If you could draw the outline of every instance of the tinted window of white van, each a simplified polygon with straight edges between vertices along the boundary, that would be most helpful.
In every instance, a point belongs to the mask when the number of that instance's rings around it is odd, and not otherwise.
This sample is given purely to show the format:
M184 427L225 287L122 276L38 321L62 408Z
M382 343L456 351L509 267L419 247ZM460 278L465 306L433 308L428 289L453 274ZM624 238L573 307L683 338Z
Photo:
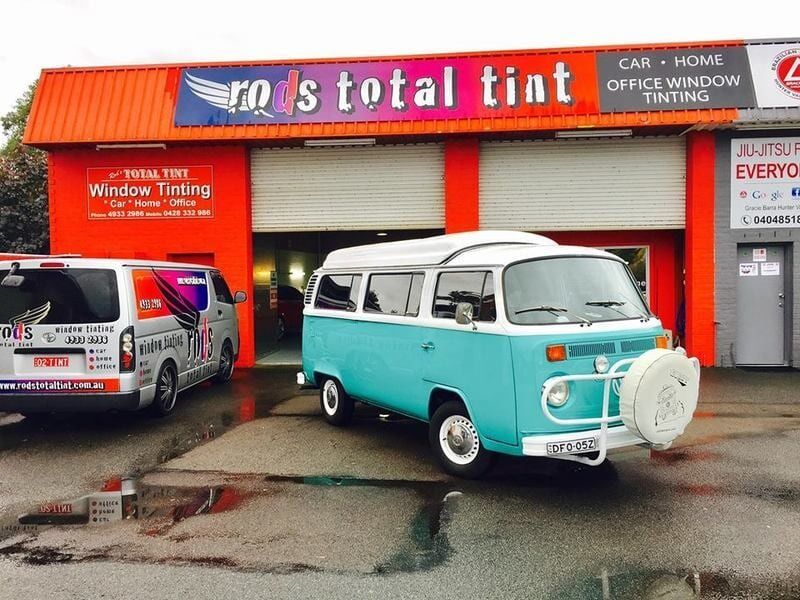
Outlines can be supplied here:
M491 272L477 271L479 272L456 272L442 273L438 279L433 308L433 316L439 318L454 318L457 304L463 302L470 302L473 306L474 320L491 322L496 320L496 309L493 276Z
M219 302L227 304L233 304L233 297L226 282L220 273L212 271L210 274L214 289L216 300Z
M361 275L327 275L321 278L319 285L319 291L316 300L315 307L325 309L355 311L361 279Z
M79 324L113 322L119 318L120 312L116 272L108 269L51 269L19 270L16 274L24 276L25 280L20 287L0 287L0 323L55 324ZM9 273L4 269L0 274L0 281Z
M370 276L368 289L364 306L365 311L385 314L405 316L418 316L424 274L420 273L406 273L404 274L378 274Z

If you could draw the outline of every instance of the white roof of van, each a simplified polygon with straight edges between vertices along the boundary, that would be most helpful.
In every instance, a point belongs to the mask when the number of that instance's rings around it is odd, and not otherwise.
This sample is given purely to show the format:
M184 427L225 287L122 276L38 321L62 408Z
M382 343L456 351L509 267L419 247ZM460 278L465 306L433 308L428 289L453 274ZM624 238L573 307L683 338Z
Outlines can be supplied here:
M494 247L543 246L556 246L556 242L544 236L516 231L497 231L485 230L444 235L412 240L373 244L348 248L332 251L323 264L322 269L342 269L405 266L424 266L444 264L458 255L474 249Z
M168 268L176 269L180 268L184 269L188 268L202 270L215 270L215 267L210 267L206 265L137 259L120 259L98 258L53 255L0 260L0 268L10 268L12 262L20 262L20 268L37 268L42 263L63 263L66 267L83 268L112 268L121 266Z

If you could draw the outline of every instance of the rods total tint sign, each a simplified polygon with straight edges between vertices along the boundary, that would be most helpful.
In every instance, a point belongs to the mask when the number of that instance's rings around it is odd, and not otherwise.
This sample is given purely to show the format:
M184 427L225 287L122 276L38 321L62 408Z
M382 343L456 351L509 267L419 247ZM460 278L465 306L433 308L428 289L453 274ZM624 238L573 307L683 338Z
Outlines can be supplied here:
M597 50L441 58L280 65L188 68L181 71L174 121L176 126L345 122L373 122L508 117L584 115L633 111L800 106L800 43L784 43L653 50L613 51Z
M220 125L364 121L391 121L588 113L598 112L594 56L589 53L565 53L480 59L464 57L449 59L422 59L402 61L271 66L191 68L182 72L175 116L176 125Z
M153 166L149 167L95 167L87 169L88 219L209 218L214 216L213 166Z

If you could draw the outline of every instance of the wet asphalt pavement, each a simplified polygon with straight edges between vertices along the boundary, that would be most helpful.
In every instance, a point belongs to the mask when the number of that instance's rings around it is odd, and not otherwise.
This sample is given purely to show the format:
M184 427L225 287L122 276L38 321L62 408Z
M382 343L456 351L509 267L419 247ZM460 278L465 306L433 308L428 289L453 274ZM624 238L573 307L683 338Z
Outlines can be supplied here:
M443 476L428 454L424 425L403 419L383 417L363 406L351 428L333 429L322 421L314 394L298 394L291 369L240 371L230 387L203 386L184 395L173 418L157 422L141 414L57 417L34 423L7 417L0 427L0 527L0 598L136 598L193 597L280 598L431 597L454 598L800 598L800 372L704 371L700 406L688 433L673 450L656 454L636 448L612 453L610 463L595 469L555 461L502 459L485 481L465 482ZM101 488L107 480L122 476L136 477L138 517L103 526L59 526L27 531L15 524L17 515L44 502L67 500Z

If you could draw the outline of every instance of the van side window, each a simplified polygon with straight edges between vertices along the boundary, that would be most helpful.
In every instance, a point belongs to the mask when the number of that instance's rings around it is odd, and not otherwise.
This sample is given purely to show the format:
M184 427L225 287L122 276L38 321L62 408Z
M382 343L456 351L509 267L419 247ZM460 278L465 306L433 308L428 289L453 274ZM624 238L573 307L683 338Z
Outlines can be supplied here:
M213 284L216 300L221 303L229 304L233 304L233 297L228 286L221 273L213 271L209 273Z
M473 306L473 314L476 321L492 322L496 320L496 310L493 277L491 272L478 271L480 272L452 272L440 274L437 284L434 301L433 316L437 318L454 318L457 304L461 302L470 302Z
M355 311L357 306L357 300L360 287L361 275L324 275L319 284L318 291L314 307L323 309L338 310Z
M363 309L367 312L405 316L418 316L424 273L404 273L402 274L375 274L370 276L368 289Z

